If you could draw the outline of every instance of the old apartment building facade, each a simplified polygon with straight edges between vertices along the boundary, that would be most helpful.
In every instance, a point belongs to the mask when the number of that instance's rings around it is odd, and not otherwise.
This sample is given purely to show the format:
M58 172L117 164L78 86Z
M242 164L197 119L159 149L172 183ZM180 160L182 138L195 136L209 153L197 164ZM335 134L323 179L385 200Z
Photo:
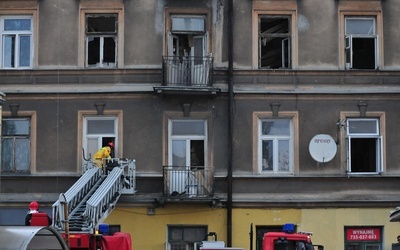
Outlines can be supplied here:
M398 223L389 223L389 214L400 202L400 132L400 39L399 24L400 2L396 0L66 0L1 0L0 5L0 89L3 93L0 192L0 225L22 225L28 202L37 199L48 212L55 200L79 178L83 161L110 139L116 143L114 157L136 159L136 191L135 195L123 195L106 222L118 225L132 236L134 249L191 249L211 231L230 246L261 249L262 234L289 222L296 223L298 230L314 232L313 240L327 249L390 249L400 231ZM354 230L373 232L359 239L350 233Z

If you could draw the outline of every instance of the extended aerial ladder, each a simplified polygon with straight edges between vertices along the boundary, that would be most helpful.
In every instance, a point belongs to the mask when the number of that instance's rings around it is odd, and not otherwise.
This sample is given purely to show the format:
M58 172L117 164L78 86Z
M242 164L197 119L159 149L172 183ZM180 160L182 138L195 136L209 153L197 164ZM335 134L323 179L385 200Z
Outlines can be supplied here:
M91 240L98 230L98 226L104 221L114 208L121 194L133 194L136 192L135 187L135 160L123 158L114 158L110 159L104 159L104 163L102 168L97 167L91 160L86 161L83 167L83 174L68 191L60 195L59 199L53 204L52 209L53 222L52 226L60 232L68 242L71 249L77 248L82 249L93 249L91 246Z

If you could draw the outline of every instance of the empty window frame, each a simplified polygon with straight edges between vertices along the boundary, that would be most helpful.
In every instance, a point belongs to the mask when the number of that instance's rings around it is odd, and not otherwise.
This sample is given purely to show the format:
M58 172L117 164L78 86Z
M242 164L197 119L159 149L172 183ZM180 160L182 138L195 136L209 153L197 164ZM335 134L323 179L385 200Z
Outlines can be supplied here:
M30 136L31 123L29 118L19 118L15 119L9 118L4 118L2 122L1 157L1 172L17 173L20 172L30 172L30 164L31 140Z
M379 119L372 119L368 118L362 119L355 118L353 119L347 119L346 124L347 138L347 172L353 174L377 174L383 171L382 142L382 136L380 135L379 124Z
M345 47L346 69L378 69L378 43L376 27L376 17L345 17Z
M195 250L199 249L194 246L199 246L201 242L207 238L207 234L208 227L204 225L169 225L168 228L168 233L167 250Z
M260 119L258 126L259 140L258 144L259 146L258 150L259 160L258 164L259 166L259 172L264 173L293 173L294 158L293 149L293 123L291 119Z
M27 68L32 68L33 59L33 27L32 16L9 16L1 18L1 55L2 53L1 67L6 69Z
M117 14L87 14L86 17L86 67L111 68L117 68L117 46L118 16Z
M259 50L258 63L260 69L287 69L292 67L291 62L291 16L260 15L258 25L259 25L258 34L258 46Z

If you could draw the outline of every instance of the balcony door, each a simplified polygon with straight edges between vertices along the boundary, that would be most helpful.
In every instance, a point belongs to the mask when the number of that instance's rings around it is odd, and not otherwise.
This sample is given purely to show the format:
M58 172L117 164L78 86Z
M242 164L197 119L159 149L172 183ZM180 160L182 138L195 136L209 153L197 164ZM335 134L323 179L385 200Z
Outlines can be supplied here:
M192 190L188 190L194 185L195 179L191 172L191 168L196 167L204 167L206 156L206 137L207 131L206 120L169 120L169 141L168 164L170 166L169 177L169 194L176 192L180 194L185 192L192 193Z
M175 85L198 86L202 86L207 85L208 74L210 65L206 58L207 52L208 36L205 27L205 18L201 16L172 16L171 30L168 35L168 55L170 58L169 63L168 82Z

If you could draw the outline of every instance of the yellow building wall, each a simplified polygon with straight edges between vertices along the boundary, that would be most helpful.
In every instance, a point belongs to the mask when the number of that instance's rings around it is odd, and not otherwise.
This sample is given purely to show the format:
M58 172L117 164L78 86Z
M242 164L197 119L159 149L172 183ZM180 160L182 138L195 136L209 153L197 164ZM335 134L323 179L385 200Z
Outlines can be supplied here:
M344 249L344 226L384 226L383 234L384 250L390 250L392 243L396 242L397 235L400 235L400 223L389 222L389 212L394 208L378 208L374 209L362 208L330 209L269 209L251 208L241 209L237 208L232 210L232 246L250 250L250 225L253 224L253 250L257 249L255 240L256 234L255 225L282 225L286 223L295 223L299 231L313 232L312 240L314 244L323 244L326 250L337 250ZM227 218L226 209L218 208L212 208L208 205L167 204L164 208L156 208L154 215L147 215L147 208L127 207L117 207L104 223L121 225L121 231L131 233L133 250L164 250L167 237L167 225L207 225L209 232L216 232L219 241L226 241L226 226Z
M161 208L154 209L155 215L147 215L147 208L119 207L118 205L111 214L107 218L105 223L112 224L121 224L121 231L131 234L133 250L165 250L165 243L167 240L167 225L207 225L209 232L216 232L219 240L226 241L226 209L218 208L212 208L208 205L190 205L168 204Z

